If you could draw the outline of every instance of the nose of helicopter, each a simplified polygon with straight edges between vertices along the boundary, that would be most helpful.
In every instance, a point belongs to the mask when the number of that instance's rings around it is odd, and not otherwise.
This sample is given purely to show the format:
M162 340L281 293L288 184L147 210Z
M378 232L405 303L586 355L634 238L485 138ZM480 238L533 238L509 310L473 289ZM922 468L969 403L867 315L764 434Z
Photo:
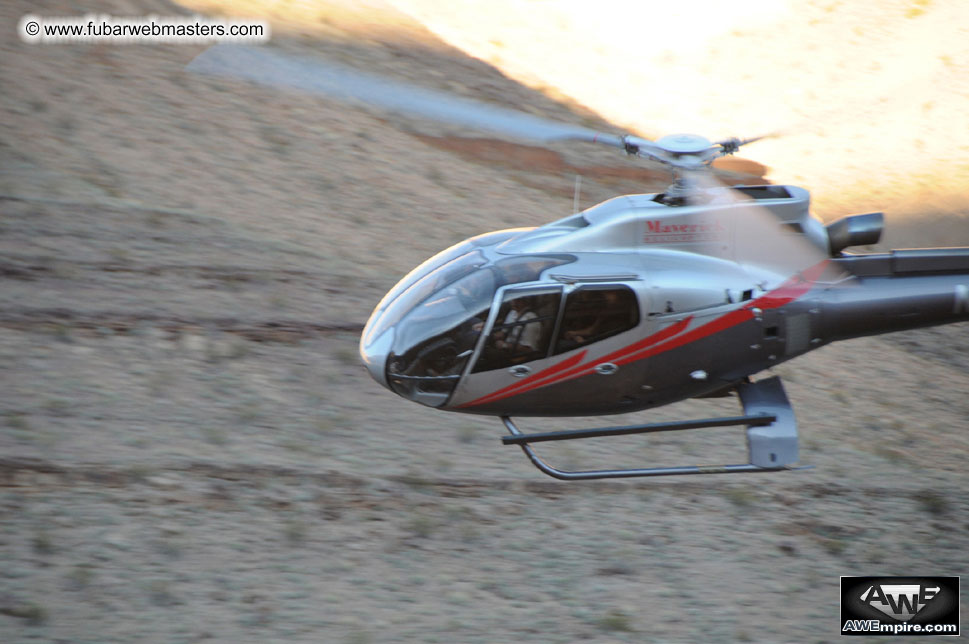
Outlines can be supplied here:
M361 339L359 350L363 362L374 380L385 387L390 388L386 378L386 362L392 346L394 337L394 328L389 328L378 337L369 343L365 343L366 333Z

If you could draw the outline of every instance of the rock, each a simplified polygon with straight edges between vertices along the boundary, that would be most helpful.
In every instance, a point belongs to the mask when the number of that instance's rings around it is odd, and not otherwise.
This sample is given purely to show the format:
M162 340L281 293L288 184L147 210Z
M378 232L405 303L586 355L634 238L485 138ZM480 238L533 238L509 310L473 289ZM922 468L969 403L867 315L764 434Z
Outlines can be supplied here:
M145 478L145 482L152 486L160 489L171 490L181 487L181 483L176 479L169 476L153 475Z

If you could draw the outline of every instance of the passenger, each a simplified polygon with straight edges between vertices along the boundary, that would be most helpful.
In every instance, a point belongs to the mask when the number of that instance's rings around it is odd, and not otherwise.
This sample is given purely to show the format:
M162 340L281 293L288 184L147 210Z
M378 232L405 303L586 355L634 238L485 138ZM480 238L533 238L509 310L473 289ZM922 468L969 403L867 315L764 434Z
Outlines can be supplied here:
M591 323L583 327L574 329L567 329L564 333L564 339L576 346L583 344L610 330L616 326L616 319L617 313L622 313L623 309L621 305L618 291L612 290L604 292L602 300L597 306L597 313Z

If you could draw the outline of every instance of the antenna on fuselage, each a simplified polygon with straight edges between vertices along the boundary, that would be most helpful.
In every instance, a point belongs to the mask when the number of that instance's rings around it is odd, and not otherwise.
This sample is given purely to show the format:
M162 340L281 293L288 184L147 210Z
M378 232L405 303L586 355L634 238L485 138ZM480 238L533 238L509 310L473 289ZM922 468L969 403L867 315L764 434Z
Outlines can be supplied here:
M573 203L573 214L577 214L579 211L579 203L581 187L581 182L582 178L580 174L576 174L575 181Z

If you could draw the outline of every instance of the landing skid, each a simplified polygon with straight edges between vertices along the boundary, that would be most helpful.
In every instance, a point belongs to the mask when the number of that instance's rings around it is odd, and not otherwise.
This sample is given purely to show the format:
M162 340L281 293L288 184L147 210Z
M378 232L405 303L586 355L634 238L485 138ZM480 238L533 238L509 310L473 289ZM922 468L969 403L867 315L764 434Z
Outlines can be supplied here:
M684 421L527 434L522 432L508 416L501 417L511 434L501 438L504 445L517 444L539 470L552 477L564 480L578 480L708 474L772 472L806 468L794 466L798 459L798 446L796 420L779 377L773 377L752 383L743 383L737 388L745 415ZM728 465L697 465L674 467L607 470L564 471L550 466L536 455L529 444L540 442L572 440L587 438L729 426L746 425L749 463Z

